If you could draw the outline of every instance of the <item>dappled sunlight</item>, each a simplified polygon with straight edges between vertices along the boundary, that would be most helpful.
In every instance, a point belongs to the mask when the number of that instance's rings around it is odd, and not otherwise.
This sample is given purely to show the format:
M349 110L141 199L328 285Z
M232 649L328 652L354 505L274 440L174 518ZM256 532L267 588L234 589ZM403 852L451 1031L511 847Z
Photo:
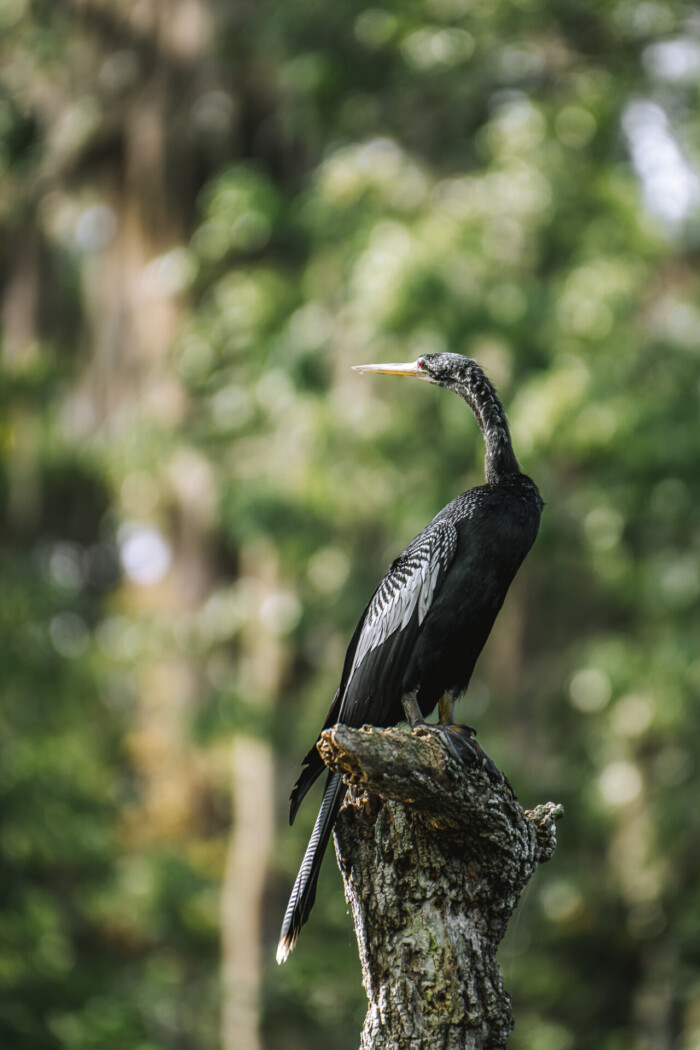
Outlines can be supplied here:
M627 137L634 165L642 183L645 203L648 209L671 225L678 225L697 211L700 204L700 179L697 172L693 170L683 154L674 135L664 110L655 102L640 100L629 103L623 117L623 128Z

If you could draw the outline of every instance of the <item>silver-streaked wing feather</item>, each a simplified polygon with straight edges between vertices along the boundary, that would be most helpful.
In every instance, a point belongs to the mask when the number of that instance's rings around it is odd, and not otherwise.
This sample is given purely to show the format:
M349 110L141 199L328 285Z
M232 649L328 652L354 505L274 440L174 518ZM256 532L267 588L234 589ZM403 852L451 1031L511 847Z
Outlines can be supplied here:
M414 539L396 560L378 587L367 609L347 683L346 692L354 674L366 656L382 644L398 630L404 630L408 625L417 611L417 627L421 624L428 612L439 584L454 556L457 545L457 530L450 521L434 521Z

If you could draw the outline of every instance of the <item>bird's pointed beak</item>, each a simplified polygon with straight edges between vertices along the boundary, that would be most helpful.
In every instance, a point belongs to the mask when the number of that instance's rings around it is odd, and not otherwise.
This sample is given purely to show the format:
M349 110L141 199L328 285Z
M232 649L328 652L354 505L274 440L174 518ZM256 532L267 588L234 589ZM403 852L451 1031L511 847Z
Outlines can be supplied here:
M381 373L404 376L415 377L420 379L429 380L429 375L419 367L418 361L409 363L369 364L352 366L354 370L362 372Z

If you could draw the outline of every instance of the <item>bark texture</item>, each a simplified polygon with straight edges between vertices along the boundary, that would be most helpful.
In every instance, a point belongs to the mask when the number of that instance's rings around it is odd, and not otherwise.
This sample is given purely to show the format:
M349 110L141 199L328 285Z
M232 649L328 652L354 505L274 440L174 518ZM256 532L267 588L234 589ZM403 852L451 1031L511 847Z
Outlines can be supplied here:
M555 821L563 814L560 806L550 802L526 813L507 788L478 765L461 762L435 730L356 729L338 725L324 732L318 747L328 767L340 770L351 789L335 826L336 851L354 920L369 1007L362 1035L361 1050L501 1050L513 1026L509 995L505 992L495 954L521 894L537 865L551 858L556 844Z

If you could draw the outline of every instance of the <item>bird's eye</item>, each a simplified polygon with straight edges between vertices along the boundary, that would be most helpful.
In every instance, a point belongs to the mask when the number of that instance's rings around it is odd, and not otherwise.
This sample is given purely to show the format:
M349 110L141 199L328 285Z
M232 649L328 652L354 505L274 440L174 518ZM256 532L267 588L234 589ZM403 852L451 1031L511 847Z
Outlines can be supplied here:
M425 362L423 358L419 358L417 362L417 366L420 370L425 368Z

